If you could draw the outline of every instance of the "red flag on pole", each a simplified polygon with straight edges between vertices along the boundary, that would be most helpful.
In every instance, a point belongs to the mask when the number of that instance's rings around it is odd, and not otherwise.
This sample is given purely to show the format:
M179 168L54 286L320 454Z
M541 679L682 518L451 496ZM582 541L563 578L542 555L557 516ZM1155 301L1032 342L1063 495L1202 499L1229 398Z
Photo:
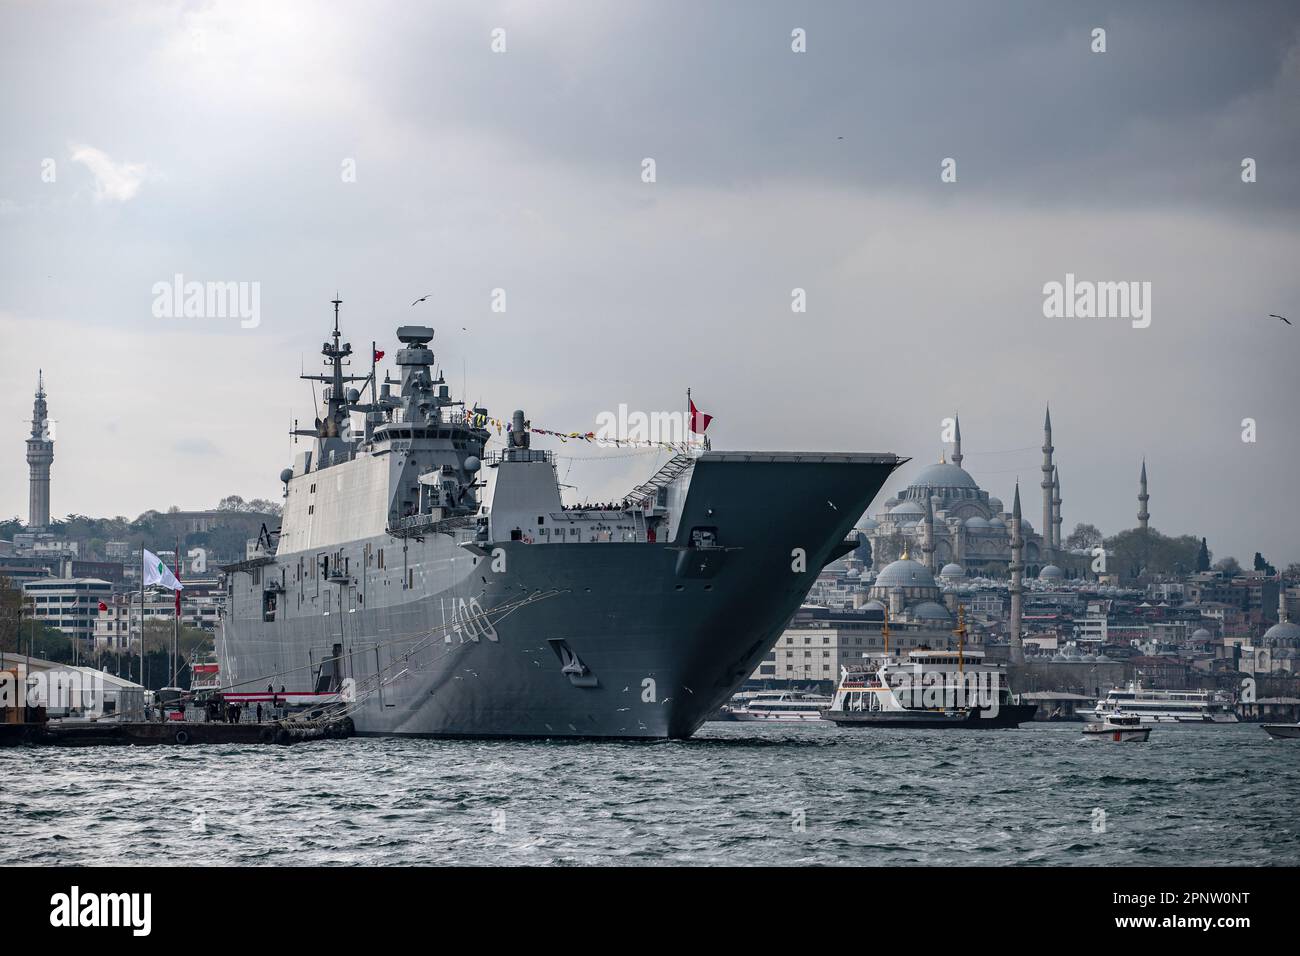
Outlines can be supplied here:
M377 362L383 359L386 353L382 350L374 349L373 361Z
M700 434L704 434L712 420L713 416L704 413L699 410L692 399L690 402L690 428L693 433Z

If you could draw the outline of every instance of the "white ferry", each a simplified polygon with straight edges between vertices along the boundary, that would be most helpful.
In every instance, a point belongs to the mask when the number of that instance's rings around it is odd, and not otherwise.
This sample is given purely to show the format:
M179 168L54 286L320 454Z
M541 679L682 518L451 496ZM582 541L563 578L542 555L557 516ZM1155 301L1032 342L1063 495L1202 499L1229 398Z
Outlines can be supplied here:
M821 711L830 705L831 697L803 693L783 692L761 692L740 705L723 707L725 719L740 721L769 721L792 722L821 721Z
M1236 723L1237 719L1230 700L1219 692L1204 690L1163 690L1142 688L1140 682L1130 682L1125 689L1112 689L1104 699L1098 701L1093 712L1098 721L1104 721L1107 716L1118 712L1139 717L1142 724L1167 723Z
M841 680L832 704L822 716L841 726L915 728L961 727L971 729L1013 728L1033 718L1037 705L1022 703L1010 692L1004 666L985 662L982 650L941 651L921 648L910 652L905 659L895 660L887 656L867 659L860 665L842 667ZM988 699L976 700L981 692Z

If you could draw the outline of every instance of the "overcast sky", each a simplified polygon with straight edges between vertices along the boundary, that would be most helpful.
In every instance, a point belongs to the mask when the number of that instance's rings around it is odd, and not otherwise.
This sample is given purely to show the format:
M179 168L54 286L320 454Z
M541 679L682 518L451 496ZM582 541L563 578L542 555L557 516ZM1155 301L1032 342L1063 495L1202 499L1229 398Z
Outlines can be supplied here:
M893 451L916 459L887 491L939 456L941 419L960 411L968 471L1008 504L1018 474L1036 526L1043 404L1051 402L1067 530L1084 520L1109 533L1135 525L1137 472L1147 458L1154 528L1207 536L1215 555L1300 560L1295 494L1300 467L1300 227L1300 7L1293 3L576 3L4 3L0 11L0 346L8 383L0 393L0 514L27 516L26 436L38 366L44 368L56 430L52 512L134 516L148 508L210 508L225 494L272 498L290 454L289 421L313 417L300 363L316 364L337 288L346 336L362 354L374 338L393 355L397 324L427 322L452 389L504 416L519 406L542 428L589 429L603 409L679 409L691 385L717 448ZM1043 285L1066 277L1152 283L1150 328L1119 318L1045 318ZM154 317L154 283L185 279L260 283L260 322ZM620 494L656 467L656 456L622 454L602 463L561 459L560 476L594 500ZM807 313L791 312L791 289L806 289ZM940 163L955 158L957 182L941 183ZM506 313L490 310L492 289L506 289ZM1242 442L1242 419L1256 419L1257 442ZM1256 160L1257 182L1241 182L1245 157ZM1106 53L1091 52L1095 27L1106 30ZM597 450L556 444L559 454L589 457ZM791 51L794 29L806 30L806 53ZM644 158L655 159L657 181L642 182ZM506 52L492 52L493 29L504 29Z

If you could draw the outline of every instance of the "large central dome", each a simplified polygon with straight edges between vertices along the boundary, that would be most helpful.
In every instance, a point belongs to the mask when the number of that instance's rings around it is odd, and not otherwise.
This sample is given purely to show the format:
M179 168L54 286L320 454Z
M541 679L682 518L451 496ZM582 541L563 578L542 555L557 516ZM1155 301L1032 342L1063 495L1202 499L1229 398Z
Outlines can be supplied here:
M902 587L907 588L937 588L932 573L923 565L906 557L888 565L881 571L873 583L873 587L880 588Z
M942 462L929 465L912 481L910 487L945 488L977 488L978 486L972 476L959 466L951 463Z

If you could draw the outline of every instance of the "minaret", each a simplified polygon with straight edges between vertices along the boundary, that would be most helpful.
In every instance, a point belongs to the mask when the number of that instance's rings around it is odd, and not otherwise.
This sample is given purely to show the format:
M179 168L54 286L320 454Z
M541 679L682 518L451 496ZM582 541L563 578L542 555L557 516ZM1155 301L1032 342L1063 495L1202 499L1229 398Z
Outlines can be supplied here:
M50 507L50 468L54 455L53 443L49 433L46 395L43 385L43 371L38 371L38 386L35 396L31 435L27 442L27 461L30 467L29 515L28 530L44 528L49 525Z
M1022 574L1024 567L1022 562L1021 509L1018 481L1015 490L1011 523L1011 560L1009 567L1011 577L1010 590L1010 661L1014 664L1022 664L1024 660L1021 632L1022 604Z
M954 465L961 467L963 458L961 442L961 437L959 416L955 416L955 424L954 447L951 460Z
M934 555L935 549L932 501L927 493L926 498L926 507L923 525L923 539L922 543L923 563L926 568L933 573L934 569Z
M1044 426L1044 443L1042 447L1044 458L1041 468L1043 478L1041 483L1043 506L1043 521L1041 527L1044 549L1042 560L1044 565L1052 563L1054 559L1052 498L1053 480L1053 469L1052 455L1053 451L1050 412L1050 405L1047 409Z
M1148 530L1149 518L1149 513L1147 505L1149 498L1147 487L1147 476L1145 464L1145 459L1143 459L1142 467L1140 477L1140 489L1138 497L1139 503L1139 511L1137 515L1140 529L1144 531Z
M1053 544L1054 552L1059 555L1062 548L1062 541L1061 537L1062 521L1061 508L1062 500L1060 494L1059 467L1054 466L1053 473Z

